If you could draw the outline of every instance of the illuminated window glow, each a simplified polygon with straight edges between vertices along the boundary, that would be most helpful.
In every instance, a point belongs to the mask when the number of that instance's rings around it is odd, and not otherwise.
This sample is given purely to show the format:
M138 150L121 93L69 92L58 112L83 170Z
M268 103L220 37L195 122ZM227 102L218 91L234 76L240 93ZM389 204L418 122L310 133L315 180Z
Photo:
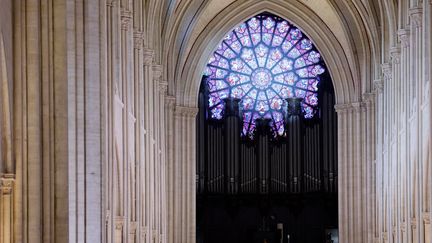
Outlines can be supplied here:
M318 91L319 75L325 72L320 55L310 40L297 28L286 21L276 16L268 14L260 14L239 25L225 37L209 60L204 74L208 76L206 82L209 93L209 107L212 118L217 119L222 119L224 107L223 99L229 97L241 99L240 107L243 118L243 129L242 134L246 136L252 136L256 127L256 119L261 118L271 119L271 125L276 136L284 134L283 109L286 97L303 97L302 108L305 118L312 118L316 111L318 103Z

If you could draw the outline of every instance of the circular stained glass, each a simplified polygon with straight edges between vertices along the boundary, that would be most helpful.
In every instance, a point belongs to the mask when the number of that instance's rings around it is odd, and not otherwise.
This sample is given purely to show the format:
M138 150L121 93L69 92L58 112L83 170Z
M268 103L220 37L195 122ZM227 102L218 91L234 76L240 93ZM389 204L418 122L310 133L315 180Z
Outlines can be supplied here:
M279 17L268 14L260 14L237 26L234 30L227 34L211 57L207 65L205 73L208 77L206 82L209 93L209 107L212 117L216 119L222 119L224 106L223 99L229 97L241 99L240 109L243 116L243 135L252 136L256 126L256 119L261 118L270 119L275 135L280 135L284 134L283 111L284 103L286 98L295 97L303 98L302 107L305 118L312 118L316 111L318 103L318 91L319 75L326 71L321 64L321 57L312 43L299 29Z
M270 70L263 68L259 68L254 71L251 76L252 83L254 87L261 90L265 90L268 88L272 81L272 76Z

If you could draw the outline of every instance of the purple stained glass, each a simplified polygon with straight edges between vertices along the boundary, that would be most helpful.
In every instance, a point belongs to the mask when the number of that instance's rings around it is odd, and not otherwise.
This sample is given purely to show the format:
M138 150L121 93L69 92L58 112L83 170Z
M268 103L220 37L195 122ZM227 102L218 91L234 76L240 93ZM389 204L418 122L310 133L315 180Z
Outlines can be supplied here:
M316 50L312 42L297 28L285 20L271 14L260 14L246 21L227 34L209 60L203 75L208 76L206 83L209 94L209 107L212 119L222 119L224 107L223 99L229 97L241 99L240 107L243 117L243 127L242 132L244 136L252 137L256 127L256 119L265 118L271 119L271 123L275 135L283 135L285 131L284 124L284 111L285 99L292 97L303 97L302 106L304 118L312 118L316 112L318 104L318 93L319 75L326 71L321 64L321 56Z

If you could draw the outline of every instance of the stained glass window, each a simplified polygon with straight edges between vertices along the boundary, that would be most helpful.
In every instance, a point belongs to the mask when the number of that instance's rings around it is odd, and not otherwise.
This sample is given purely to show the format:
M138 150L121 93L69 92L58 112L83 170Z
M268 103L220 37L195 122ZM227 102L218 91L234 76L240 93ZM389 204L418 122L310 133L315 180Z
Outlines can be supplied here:
M283 108L288 97L298 97L303 98L302 109L305 118L312 118L316 111L318 103L318 92L319 75L325 72L320 55L310 40L297 28L285 20L271 14L260 14L241 24L225 36L209 60L204 74L207 76L206 82L209 94L209 110L213 119L222 119L224 107L223 99L228 97L240 99L240 107L243 118L243 135L252 136L255 130L257 118L263 118L270 119L275 135L284 135L284 122Z

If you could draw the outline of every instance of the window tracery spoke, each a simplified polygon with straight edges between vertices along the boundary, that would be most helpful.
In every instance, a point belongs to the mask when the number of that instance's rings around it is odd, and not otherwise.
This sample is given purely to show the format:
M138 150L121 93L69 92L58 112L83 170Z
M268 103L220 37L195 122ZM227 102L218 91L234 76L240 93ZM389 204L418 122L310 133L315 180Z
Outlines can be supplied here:
M299 29L285 20L272 14L263 13L249 19L237 27L225 36L209 61L205 73L208 77L206 80L209 91L209 109L213 119L221 119L224 107L223 98L235 98L240 99L240 108L243 115L243 135L252 137L254 132L256 119L261 118L270 119L272 128L275 135L282 135L285 129L283 120L287 98L294 97L303 98L302 105L303 113L305 118L312 118L316 111L318 103L318 90L319 76L325 71L321 57L312 43Z

